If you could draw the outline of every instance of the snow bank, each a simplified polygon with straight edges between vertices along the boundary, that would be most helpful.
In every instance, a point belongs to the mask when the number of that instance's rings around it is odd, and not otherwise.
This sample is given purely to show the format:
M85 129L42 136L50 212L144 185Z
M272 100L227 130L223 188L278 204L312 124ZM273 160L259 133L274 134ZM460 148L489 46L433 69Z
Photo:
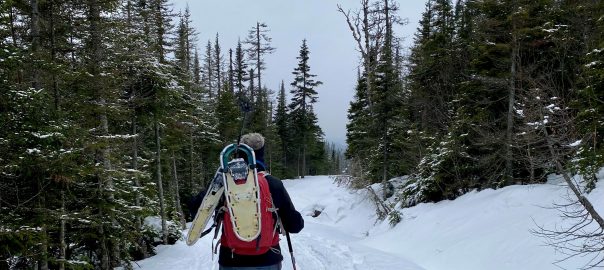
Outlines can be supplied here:
M496 190L492 189L468 193L455 200L436 203L423 203L411 208L397 210L402 211L402 221L394 228L390 226L387 220L377 223L374 205L368 197L365 190L352 191L335 185L326 177L318 177L299 180L289 180L284 182L296 206L306 217L307 222L325 225L335 228L339 231L359 238L351 243L352 246L366 246L397 255L403 259L407 259L426 269L435 270L482 270L486 269L501 270L512 270L525 269L538 270L561 269L553 263L566 257L547 244L544 239L530 232L538 229L537 225L552 229L565 224L557 210L552 209L553 203L564 203L569 194L562 178L558 176L550 176L547 184L515 186L511 186ZM589 194L589 198L600 213L604 213L604 169L597 175L600 180L596 189ZM589 257L578 257L558 264L567 269L579 269L588 262ZM322 209L321 215L313 219L310 215L317 209ZM373 189L379 194L381 189L377 186Z
M556 210L552 209L553 203L565 203L569 194L566 186L557 181L549 181L554 184L511 186L496 190L487 190L466 194L453 201L444 201L437 203L423 203L411 208L400 210L403 215L401 223L392 229L385 221L374 228L363 242L369 246L405 256L426 269L461 269L468 270L499 269L503 270L524 269L538 270L561 269L552 263L565 258L564 254L557 253L554 248L545 244L545 240L530 232L538 229L537 225L552 229L569 223L563 221ZM604 169L600 173L598 187L588 196L600 214L604 213ZM558 265L567 269L578 269L586 265L591 257L575 257Z
M348 190L343 187L338 187L331 178L325 176L311 177L313 176L298 180L284 180L283 182L294 203L296 208L305 218L308 221L336 227L343 232L358 237L366 236L369 232L376 224L376 220L375 207L367 195L367 190ZM320 210L321 214L315 218L311 218L315 210Z

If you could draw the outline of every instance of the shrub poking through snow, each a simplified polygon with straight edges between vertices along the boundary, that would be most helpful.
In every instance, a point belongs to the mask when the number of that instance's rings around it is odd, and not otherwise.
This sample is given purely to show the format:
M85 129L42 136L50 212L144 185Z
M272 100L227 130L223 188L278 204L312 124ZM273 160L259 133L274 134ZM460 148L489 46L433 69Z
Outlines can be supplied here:
M389 224L393 227L400 223L402 219L402 214L401 212L397 210L392 210L388 215Z

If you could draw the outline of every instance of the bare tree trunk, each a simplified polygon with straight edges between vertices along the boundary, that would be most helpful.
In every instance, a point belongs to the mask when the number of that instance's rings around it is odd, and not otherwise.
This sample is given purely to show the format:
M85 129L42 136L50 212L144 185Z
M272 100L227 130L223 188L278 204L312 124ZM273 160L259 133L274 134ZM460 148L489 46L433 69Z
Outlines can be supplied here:
M594 220L599 224L600 230L604 230L604 220L595 209L589 200L582 193L572 180L570 176L566 172L560 162L560 156L556 152L554 148L554 143L545 126L543 124L542 129L545 135L549 151L555 163L557 171L562 175L565 181L579 202L585 209Z
M386 145L386 143L384 143L384 147L382 155L382 183L385 189L385 186L388 180L388 153Z
M372 51L370 43L371 35L370 36L369 13L369 0L361 0L363 12L363 23L362 30L363 28L365 46L366 54L364 57L365 65L365 69L367 77L366 81L367 95L368 104L371 112L373 115L373 103L372 94L373 86L372 88L373 78L373 73L374 69L373 64L371 59L372 55Z
M65 193L62 189L61 194L61 207L60 228L60 232L59 239L60 243L59 260L59 270L65 270L66 252L66 243L65 239L66 227L65 214L66 216L65 207Z
M285 145L285 142L283 145L283 162L284 160L283 165L285 170L286 169L288 168L287 159L287 149Z
M9 7L9 27L10 29L12 42L14 47L19 47L19 45L17 41L17 35L15 27L15 15L13 14L14 10L14 7L10 6L12 7ZM20 84L23 82L23 73L22 69L18 69L17 72L17 83Z
M118 266L120 262L120 248L116 240L106 240L112 242L110 248L112 252L112 257L108 257L109 263L109 267L112 268ZM102 190L101 194L105 194L107 191L107 199L110 201L114 201L114 183L111 175L108 175L104 180L106 184ZM111 163L109 155L109 147L107 146L101 149L102 156L103 162L103 167L105 172L109 172L111 169ZM104 111L100 116L102 132L104 136L108 136L109 132L108 127L108 120L107 115ZM106 100L103 98L101 98L99 103L102 108L106 108ZM111 221L114 226L117 226L117 220L112 216Z
M386 217L386 215L392 211L392 209L386 204L384 202L376 193L374 189L370 186L365 187L369 192L371 198L374 202L376 206L376 211L378 215L378 218L382 219Z
M42 211L42 219L41 232L40 232L42 236L40 250L41 254L40 265L40 270L49 270L48 261L48 255L49 257L48 249L49 245L48 240L48 234L46 222L47 222L45 211L46 207L45 201L45 195L41 194L40 197L40 205L38 211Z
M55 63L56 59L55 32L55 22L54 18L55 12L55 0L50 0L50 10L51 14L50 18L51 40L50 38L51 46L51 63ZM54 107L55 111L60 111L60 96L57 77L56 72L52 72L52 83Z
M38 65L40 41L40 34L39 17L40 17L37 0L31 0L30 3L32 11L31 18L31 32L32 42L31 47L32 63L32 81L31 83L33 88L37 90L41 89L40 74L40 70L38 69ZM44 192L42 191L43 187L43 177L38 175L38 188L41 195L38 200L38 210L42 221L40 234L41 232L40 258L39 265L41 270L48 270L48 238L46 221L46 204Z
M10 6L12 7L9 7L9 26L11 34L11 38L12 40L13 46L17 47L18 46L17 41L17 37L15 28L14 23L14 15L13 13L14 7Z
M514 18L512 16L512 52L511 50L510 86L508 98L508 103L507 124L505 146L505 163L504 184L508 185L512 184L513 180L513 167L512 138L514 123L514 111L517 71L516 64L517 66L518 51L518 47L516 33L516 26ZM515 10L516 4L514 0L513 5L514 5L513 9Z
M138 174L138 139L137 122L136 115L133 114L132 123L132 129L133 141L132 145L133 149L132 166L133 170ZM139 236L138 241L140 248L141 252L145 258L149 255L147 249L147 247L144 241L142 234L143 221L142 216L138 215L136 220L136 224ZM135 197L135 207L142 207L140 190L137 189ZM135 175L134 179L136 188L142 188L142 186L138 175Z
M385 128L384 133L383 142L384 148L383 146L382 161L382 181L383 193L385 194L387 190L388 172L388 147L389 142L387 133L388 125L388 119L383 119ZM386 49L390 52L392 51L391 36L392 32L390 18L390 10L388 0L384 0L384 11L386 26L386 35L385 44L382 46L387 46ZM387 59L388 63L390 63L391 59Z
M38 68L39 49L40 43L39 15L38 4L38 0L31 0L30 4L32 9L31 20L31 38L32 36L31 52L33 56L32 67L32 87L37 90L40 89L40 76Z
M269 156L268 167L268 168L265 169L270 172L269 169L270 168L272 168L272 151L268 151Z
M97 103L100 108L106 108L106 101L101 87L99 78L102 55L101 47L101 31L99 25L101 21L100 15L99 4L96 0L88 0L90 28L90 34L91 56L92 60L88 68L94 80L93 85L95 98ZM99 232L101 235L101 268L105 270L111 269L111 257L107 243L109 241L106 236L103 222L99 223ZM113 200L113 183L111 177L103 174L98 176L100 196L105 197L106 191L109 191L108 199ZM100 162L103 166L104 172L108 172L111 168L111 164L109 158L109 152L107 147L100 148ZM100 110L100 135L104 136L108 136L108 123L107 114L102 110ZM113 250L117 253L119 259L119 252L116 244ZM105 213L99 212L101 219Z
M168 232L166 216L164 198L164 193L162 180L161 165L161 146L159 124L157 118L155 121L156 152L156 170L157 184L159 196L160 204L160 212L162 228L162 232L163 236L162 237L164 244L168 245Z
M534 183L535 181L535 163L533 160L531 151L530 146L527 146L527 152L529 163L530 168L528 169L530 170L529 173L530 174L529 179L529 183Z
M189 155L190 153L189 160L189 179L188 184L189 192L196 190L196 186L194 180L194 168L195 164L194 159L194 134L193 127L191 127L191 129L189 139Z
M298 148L297 159L298 159L297 162L297 173L298 177L301 177L300 166L301 168L300 159L301 152L300 148Z
M107 240L105 234L104 226L101 224L99 229L99 233L101 236L100 242L101 248L100 246L101 252L101 269L105 270L109 270L111 269L110 264L110 259L109 250L107 246Z
M372 93L373 70L371 58L372 52L370 41L372 36L370 34L371 28L369 21L370 8L369 5L369 0L360 0L362 16L358 12L353 19L350 15L350 11L345 12L342 7L338 4L338 11L342 13L345 17L354 39L357 42L357 46L362 55L365 71L367 78L365 82L369 107L371 113L373 110L373 105L371 93Z
M181 227L183 230L186 229L186 223L180 202L179 189L179 183L177 175L177 170L175 158L174 151L172 151L172 156L173 174L175 202L176 210L179 216L181 224Z
M306 143L304 142L303 144L302 151L302 173L301 177L304 178L306 174ZM305 141L305 134L303 137L303 142L304 140Z

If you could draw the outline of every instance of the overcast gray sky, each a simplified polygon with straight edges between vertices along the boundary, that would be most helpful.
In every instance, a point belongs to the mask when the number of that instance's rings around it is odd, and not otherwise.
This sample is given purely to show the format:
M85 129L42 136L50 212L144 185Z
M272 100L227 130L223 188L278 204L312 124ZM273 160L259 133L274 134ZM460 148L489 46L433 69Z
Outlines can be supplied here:
M323 84L317 89L319 96L315 109L319 119L319 123L325 134L326 141L344 145L345 139L348 107L353 96L359 57L354 41L344 18L337 10L337 4L341 4L346 9L357 9L360 3L355 0L189 0L173 0L175 13L184 9L188 2L194 26L198 32L200 55L208 40L214 42L215 34L219 33L222 50L228 58L228 48L235 48L238 38L245 39L249 30L257 21L266 23L270 29L269 35L272 39L272 46L276 48L275 52L265 58L267 68L263 74L263 83L268 89L278 90L281 80L284 80L288 94L290 89L289 85L293 80L292 70L297 66L297 58L302 41L306 38L310 51L310 64L311 70ZM405 45L410 44L425 5L424 0L398 0L400 10L398 15L409 20L408 24L396 30L396 34L405 38Z

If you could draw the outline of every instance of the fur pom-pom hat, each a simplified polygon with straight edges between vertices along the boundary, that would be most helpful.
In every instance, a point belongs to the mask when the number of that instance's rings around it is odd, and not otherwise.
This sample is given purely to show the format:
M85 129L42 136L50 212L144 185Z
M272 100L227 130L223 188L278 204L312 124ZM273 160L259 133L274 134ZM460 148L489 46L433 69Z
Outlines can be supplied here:
M256 161L260 166L259 171L264 170L265 170L266 166L264 164L264 150L265 140L263 136L261 134L257 133L250 133L245 135L241 137L241 142L251 147L254 151L255 157L256 157Z
M259 133L250 133L242 136L241 141L243 143L251 147L251 148L255 150L259 150L264 147L265 140L263 136Z

